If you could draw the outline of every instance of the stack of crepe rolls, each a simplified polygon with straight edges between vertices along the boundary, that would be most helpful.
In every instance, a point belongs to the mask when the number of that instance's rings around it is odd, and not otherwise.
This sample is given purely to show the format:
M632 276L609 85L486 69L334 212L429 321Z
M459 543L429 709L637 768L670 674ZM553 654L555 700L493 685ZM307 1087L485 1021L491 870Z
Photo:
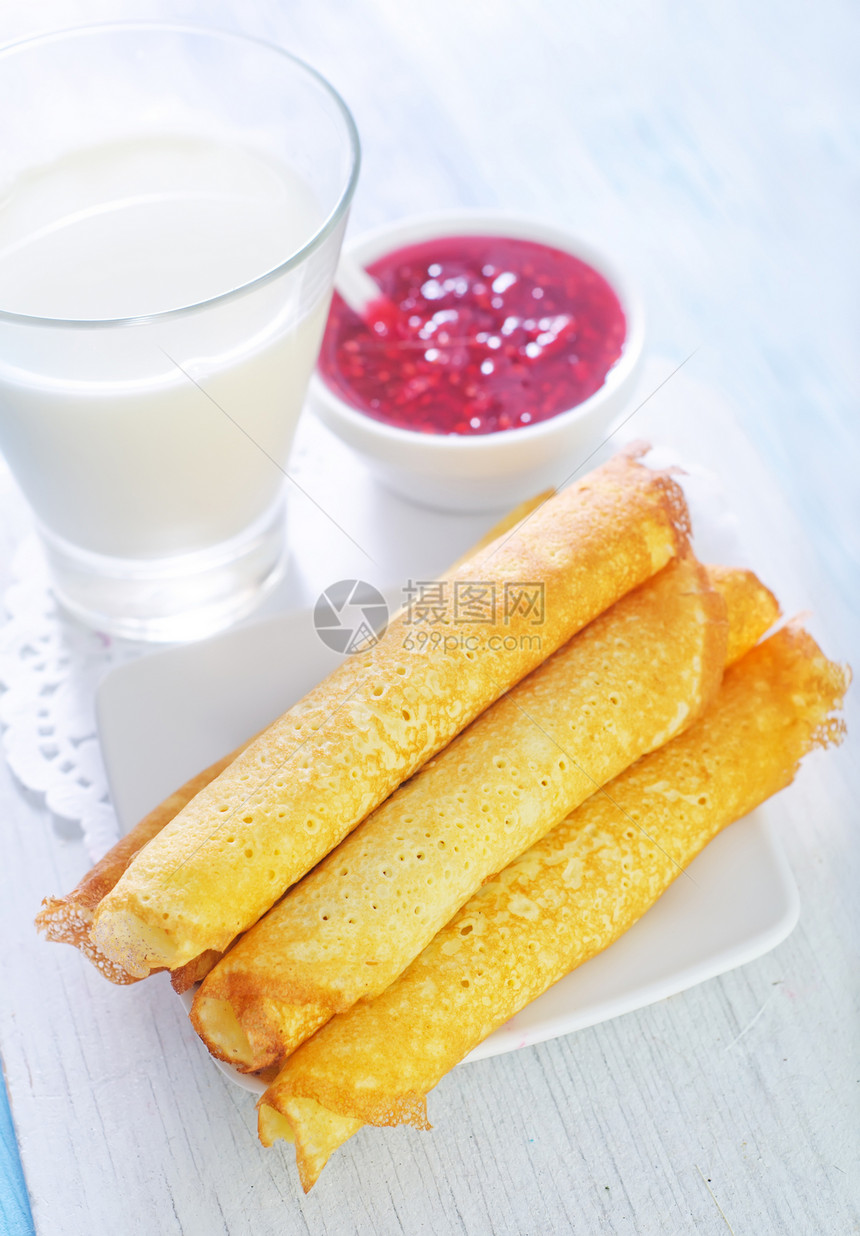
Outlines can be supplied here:
M409 641L406 616L397 616L374 650L354 657L259 737L189 781L138 825L65 897L46 900L37 922L48 938L73 943L115 983L128 983L165 968L179 990L209 974L194 1002L193 1021L216 1055L275 1078L260 1105L260 1139L295 1138L303 1185L310 1188L332 1151L363 1124L426 1123L424 1096L447 1070L519 1008L631 926L716 831L789 782L802 755L841 732L831 719L848 680L798 627L789 627L750 652L779 613L772 595L748 572L699 566L689 553L687 508L672 478L642 467L633 448L524 518L521 509L446 578L494 585L535 580L545 588L545 619L535 640L530 613L511 613L495 650L467 623L453 651L433 640ZM450 612L429 627L443 639L452 634Z
M142 848L95 910L90 935L96 950L135 979L160 968L176 970L225 949L394 790L498 698L615 601L663 568L685 545L688 522L683 496L672 477L645 467L630 450L541 505L528 520L456 569L453 581L476 581L503 594L506 583L537 582L544 588L545 618L536 632L534 613L518 604L504 615L503 639L492 641L484 619L458 622L454 640L451 612L437 613L424 641L411 640L408 615L397 616L374 648L350 658L252 743Z
M78 948L106 978L120 986L140 981L140 976L132 975L98 948L92 938L91 929L96 910L124 873L138 852L158 833L206 786L228 767L246 747L246 743L195 775L161 802L107 852L67 895L45 898L35 921L40 933L53 942L66 943ZM534 510L552 497L555 491L547 490L520 504L494 525L488 533L472 547L471 551L455 562L443 578L450 578L454 571L472 556L512 530ZM171 973L171 983L181 994L203 978L222 954L212 949Z
M406 971L382 993L336 1016L292 1054L259 1103L259 1135L267 1147L279 1136L294 1142L304 1190L311 1188L331 1153L364 1124L389 1125L404 1123L428 1129L425 1096L449 1070L490 1033L567 973L611 944L645 912L718 831L791 782L801 758L816 746L840 740L843 725L835 717L848 683L847 671L827 661L807 632L790 623L728 668L714 702L697 723L660 749L645 756L592 797L486 885L440 931Z
M725 601L697 560L686 553L611 607L493 705L376 810L340 846L256 924L212 970L195 997L191 1020L213 1053L250 1072L279 1063L333 1014L386 989L479 886L540 838L597 789L645 753L664 744L699 715L717 689L725 663L728 627Z

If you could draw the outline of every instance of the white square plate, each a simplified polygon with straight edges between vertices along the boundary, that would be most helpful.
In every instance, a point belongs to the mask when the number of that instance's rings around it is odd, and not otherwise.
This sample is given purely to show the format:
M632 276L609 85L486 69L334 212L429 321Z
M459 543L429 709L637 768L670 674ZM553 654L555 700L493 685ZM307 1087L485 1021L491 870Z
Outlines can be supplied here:
M467 1059L476 1060L547 1040L645 1006L752 960L776 946L792 929L799 913L796 886L772 826L779 806L766 806L741 819L715 839L644 917L610 948L566 977L483 1042ZM288 613L200 643L161 651L113 670L101 683L97 703L100 736L117 814L124 831L193 774L230 751L285 710L339 663L341 657L326 647L314 631L311 609ZM246 1088L262 1091L263 1083L221 1066Z

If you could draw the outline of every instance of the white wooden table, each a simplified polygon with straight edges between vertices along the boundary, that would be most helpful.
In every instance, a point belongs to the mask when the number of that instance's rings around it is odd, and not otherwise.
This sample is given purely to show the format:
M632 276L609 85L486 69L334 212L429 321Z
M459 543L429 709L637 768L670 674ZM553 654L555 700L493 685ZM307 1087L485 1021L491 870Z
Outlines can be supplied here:
M254 1139L252 1108L203 1058L177 1003L157 980L119 992L71 953L35 941L30 921L43 891L70 888L86 865L82 850L0 767L4 1049L39 1236L115 1233L202 1236L284 1233L355 1234L710 1233L843 1233L860 1224L857 1121L857 982L848 960L857 947L857 763L850 745L811 764L782 803L785 842L802 896L801 924L787 941L763 960L651 1008L549 1044L456 1070L430 1098L435 1132L365 1130L337 1154L310 1198L301 1196L287 1148L264 1153ZM858 21L846 2L795 13L782 4L576 6L562 2L472 4L267 0L238 9L224 0L141 3L7 0L0 12L0 40L86 20L172 15L274 38L318 67L336 84L355 113L365 146L352 230L431 207L486 205L531 212L578 229L629 259L644 285L655 352L679 361L698 348L683 373L702 384L680 436L697 446L697 406L718 388L738 410L739 424L698 443L751 520L750 541L768 552L786 604L812 604L827 651L860 667L858 491L856 252L847 188L857 157L857 92L850 75ZM345 549L314 567L297 544L296 600L313 599L317 568L329 583L350 560ZM442 527L414 514L415 556L401 570L436 569ZM0 525L0 584L24 524L16 516ZM381 536L384 509L370 497L357 515ZM642 420L660 429L657 405Z

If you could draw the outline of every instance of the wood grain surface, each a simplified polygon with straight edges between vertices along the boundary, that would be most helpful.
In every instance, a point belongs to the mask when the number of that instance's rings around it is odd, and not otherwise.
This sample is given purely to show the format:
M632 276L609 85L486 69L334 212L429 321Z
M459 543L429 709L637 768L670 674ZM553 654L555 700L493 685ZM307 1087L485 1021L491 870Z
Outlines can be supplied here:
M265 1152L256 1144L252 1106L206 1059L178 1003L160 979L123 990L110 987L74 953L37 942L31 924L41 893L72 887L86 865L81 844L0 768L3 975L0 1032L36 1229L43 1236L119 1233L126 1236L489 1234L844 1233L860 1230L858 1175L857 763L851 738L844 749L812 761L780 803L786 848L802 895L801 923L785 943L759 962L654 1006L557 1041L458 1069L430 1097L434 1132L365 1129L336 1155L313 1194L302 1198L288 1147ZM810 605L827 651L860 667L856 283L857 9L843 0L808 8L795 3L584 4L391 0L258 0L241 8L228 0L44 0L38 7L7 0L0 10L0 41L85 21L168 16L273 38L312 63L335 83L356 115L365 151L350 231L435 207L501 206L570 226L627 258L644 286L653 353L685 368L630 426L666 437L718 471L749 536L752 557L790 609ZM318 472L316 496L379 545L396 512L402 525L388 580L435 571L473 539L479 524L392 506L358 472L347 494ZM297 604L363 561L297 499L292 506L293 565L285 588ZM28 523L0 467L0 582ZM10 1232L27 1231L13 1181L0 1210ZM687 419L667 393L683 376ZM315 472L300 439L295 466ZM859 712L852 699L847 716L856 736Z

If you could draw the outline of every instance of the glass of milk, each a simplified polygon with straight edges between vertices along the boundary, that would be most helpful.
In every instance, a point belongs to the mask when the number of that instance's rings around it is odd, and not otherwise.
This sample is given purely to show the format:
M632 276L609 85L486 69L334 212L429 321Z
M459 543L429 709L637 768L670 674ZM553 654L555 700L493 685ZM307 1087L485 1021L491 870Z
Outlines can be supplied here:
M129 24L82 29L24 42L0 52L0 449L35 512L59 599L70 612L99 629L140 639L175 640L204 636L249 612L281 568L285 544L284 495L290 445L320 341L360 158L356 128L342 100L318 74L275 46L205 29Z

